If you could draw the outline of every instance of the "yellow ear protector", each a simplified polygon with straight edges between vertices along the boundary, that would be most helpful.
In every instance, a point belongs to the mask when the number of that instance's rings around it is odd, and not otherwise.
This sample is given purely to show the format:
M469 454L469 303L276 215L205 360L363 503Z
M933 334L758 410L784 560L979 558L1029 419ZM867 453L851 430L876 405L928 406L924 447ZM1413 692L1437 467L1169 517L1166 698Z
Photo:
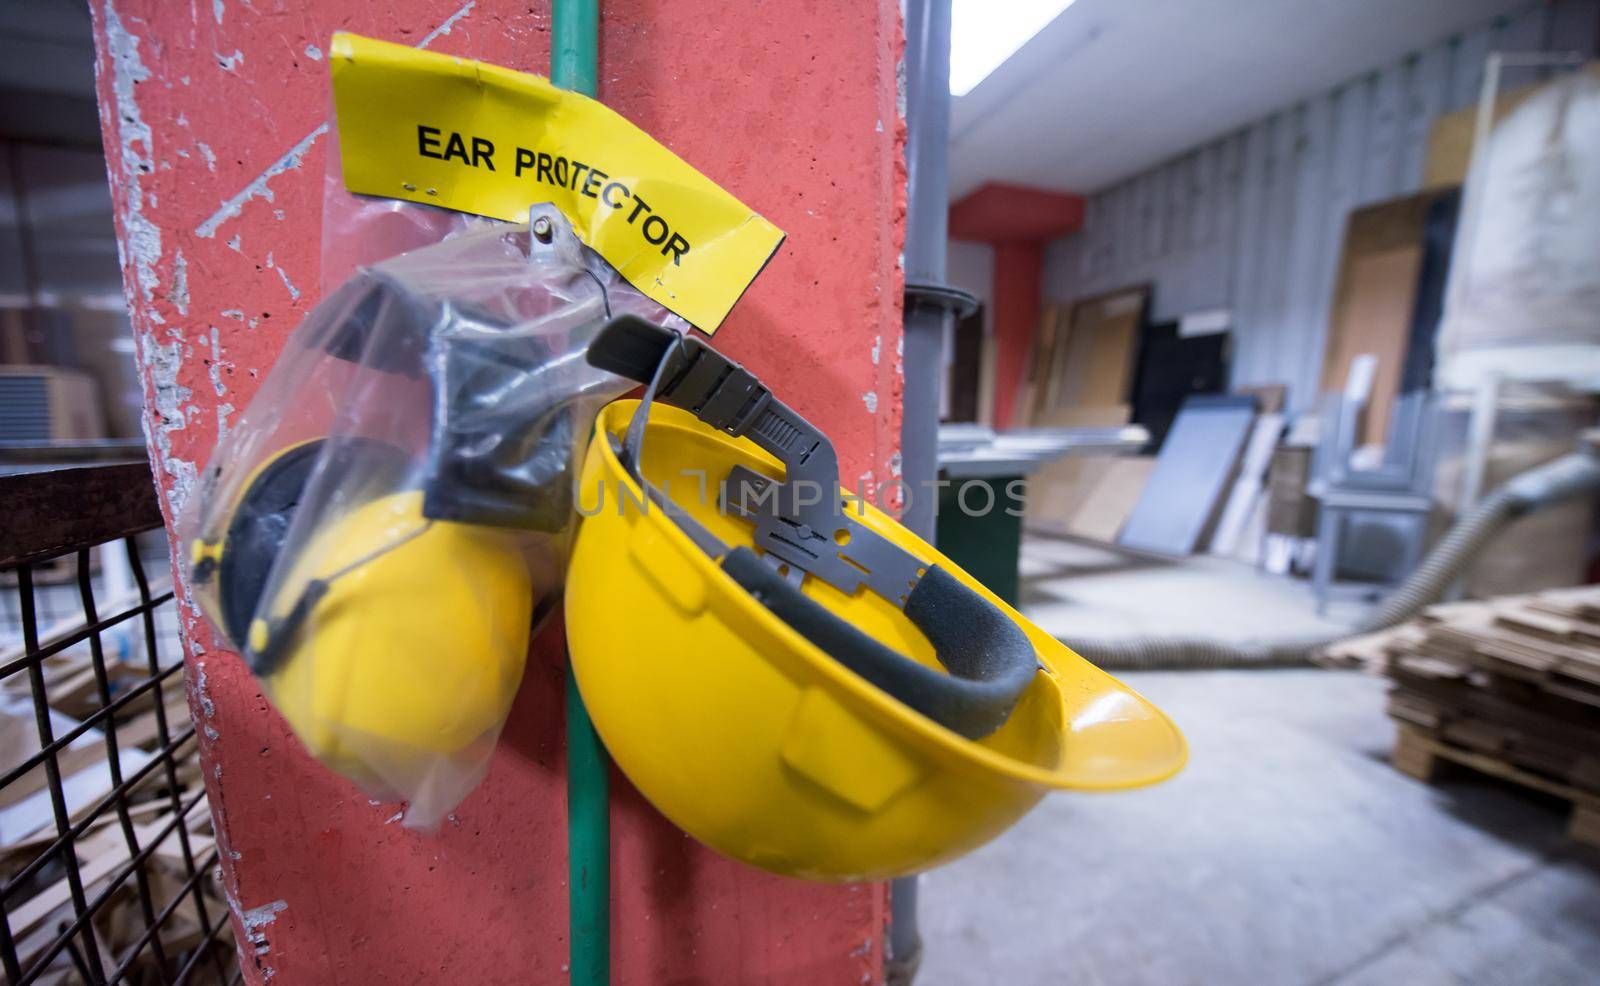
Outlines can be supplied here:
M550 387L545 405L531 405L524 395L541 392L538 379L552 361L539 340L515 336L489 314L416 297L376 277L323 345L330 355L376 371L430 380L435 391L428 448L415 455L387 442L333 436L292 446L259 464L211 535L194 540L191 570L195 583L209 586L214 619L241 652L293 729L317 757L371 789L414 791L441 757L482 753L481 743L494 737L520 682L535 606L554 605L555 562L541 551L532 572L518 529L555 534L571 524L572 395ZM500 407L493 398L509 391L520 396L515 408Z
M722 853L775 872L817 879L876 879L911 873L959 855L997 835L1052 788L1110 789L1153 783L1180 769L1187 754L1181 734L1157 709L1034 626L930 546L873 506L843 497L832 443L747 371L705 344L626 317L608 324L588 350L591 363L648 385L640 402L615 402L601 413L584 467L578 498L583 514L567 580L568 639L575 673L592 717L612 756L637 787L675 823Z

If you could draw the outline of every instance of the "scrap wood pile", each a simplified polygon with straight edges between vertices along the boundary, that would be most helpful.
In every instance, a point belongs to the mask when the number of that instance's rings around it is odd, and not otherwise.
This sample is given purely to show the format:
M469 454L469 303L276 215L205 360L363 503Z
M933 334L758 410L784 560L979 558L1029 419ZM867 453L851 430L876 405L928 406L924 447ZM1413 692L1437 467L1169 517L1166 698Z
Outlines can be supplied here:
M159 681L166 727L164 743L149 668L141 654L136 660L103 659L104 684L86 645L45 658L39 665L46 705L37 707L31 672L13 672L0 687L0 887L4 887L3 917L24 978L47 984L116 980L133 983L170 981L188 964L194 981L211 981L218 967L203 950L215 950L222 965L234 963L227 906L217 882L216 851L181 669L172 667ZM46 718L53 742L72 737L56 751L54 772L41 756L40 717ZM26 652L20 644L0 649L0 666L15 667ZM59 836L58 812L64 812L75 835L68 849ZM115 710L102 716L108 694Z
M1397 767L1428 779L1442 761L1465 765L1565 799L1575 805L1571 833L1576 840L1600 846L1600 585L1431 607L1417 620L1388 631L1339 643L1322 655L1325 663L1346 666L1364 665L1394 681L1387 711L1401 726L1395 757Z

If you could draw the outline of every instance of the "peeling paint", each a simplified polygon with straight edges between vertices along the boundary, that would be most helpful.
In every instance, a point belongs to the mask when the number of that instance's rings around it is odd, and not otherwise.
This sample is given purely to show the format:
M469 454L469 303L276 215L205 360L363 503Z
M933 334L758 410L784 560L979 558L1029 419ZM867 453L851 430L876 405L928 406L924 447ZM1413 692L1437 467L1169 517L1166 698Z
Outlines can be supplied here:
M145 216L142 177L153 166L153 142L151 128L144 122L136 97L136 85L150 78L151 74L137 51L141 40L127 31L113 3L107 0L105 7L106 45L112 66L115 125L120 147L120 162L127 202L123 217L127 255L121 258L124 265L132 264L136 283L145 301L149 302L159 282L155 268L161 256L161 235L158 227Z
M321 136L328 132L329 124L325 122L315 128L235 195L223 201L215 212L195 229L195 235L204 238L212 238L223 223L238 216L246 203L256 198L262 198L273 202L274 195L270 185L271 180L281 174L300 168L303 157ZM236 238L228 244L237 249Z
M878 408L878 394L874 391L868 391L862 395L862 399L869 413L876 413Z
M269 251L266 262L266 266L270 269L274 269L278 274L293 300L298 300L300 296L300 292L290 280L287 274L282 268L275 265L273 254Z
M235 904L235 909L242 924L246 939L257 957L269 955L270 949L265 929L276 921L277 915L287 909L286 901L279 899L258 907L240 910ZM261 971L263 980L270 980L275 974L275 969L260 962L258 957L257 964Z
M417 48L428 48L438 37L450 34L457 22L468 15L476 5L476 0L469 0L465 4L421 40L418 44Z
M156 449L164 470L173 480L168 493L174 513L180 512L197 478L197 471L193 463L174 457L170 435L188 426L183 407L192 395L192 390L177 382L182 363L182 343L176 339L163 345L152 331L140 334L137 355L150 381L149 409L154 411L154 419L147 413L144 418L147 438Z
M201 706L203 713L208 720L215 717L215 705L209 695L204 661L196 661L195 695Z
M221 203L216 211L195 229L196 235L203 238L214 237L219 227L225 222L238 216L246 203L258 197L274 202L274 197L270 184L271 180L286 171L298 169L304 156L321 136L329 132L329 123L325 120L235 195ZM469 0L465 4L424 37L415 47L426 48L439 37L450 34L456 24L473 10L477 0ZM233 65L243 61L243 56L237 49L233 56L236 60L231 64L218 53L217 58L224 68L231 70ZM230 240L229 245L237 249L236 240ZM144 130L148 138L148 127Z
M904 121L907 116L907 67L904 58L896 61L896 109L900 120Z
M181 315L188 315L190 297L187 279L187 261L181 249L176 252L174 264L173 284L169 299Z
M213 52L216 58L219 66L224 70L230 72L234 71L236 67L244 62L245 57L239 49L235 49L231 55L224 55L219 52Z
M228 389L222 378L222 373L225 366L232 368L234 364L223 359L221 348L220 332L218 327L212 326L209 333L210 345L210 356L208 371L216 396L222 397L227 394Z
M316 44L308 44L303 51L306 56L314 61L322 61L324 56L322 51Z
M880 363L881 351L881 335L875 336L871 350L871 363L876 366Z

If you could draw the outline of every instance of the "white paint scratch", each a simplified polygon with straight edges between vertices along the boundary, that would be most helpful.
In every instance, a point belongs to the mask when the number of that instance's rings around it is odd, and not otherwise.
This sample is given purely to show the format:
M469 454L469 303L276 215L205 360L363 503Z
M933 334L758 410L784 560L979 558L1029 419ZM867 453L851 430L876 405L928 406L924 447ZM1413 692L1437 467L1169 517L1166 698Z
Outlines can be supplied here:
M153 332L144 332L139 337L138 355L150 380L151 394L150 407L154 412L154 421L148 414L143 418L148 438L156 448L165 471L173 480L168 494L175 512L179 512L193 487L198 474L194 463L173 457L171 446L171 433L186 428L184 406L192 395L192 390L180 384L178 378L182 363L182 342L175 338L163 345Z
M208 371L216 397L225 396L228 390L222 376L225 367L230 369L235 365L231 362L224 360L221 350L220 333L218 327L212 326L209 333L210 347L210 356Z
M196 146L207 166L208 170L215 172L216 156L212 149L205 142L198 142Z
M224 17L224 4L223 0L213 0L213 13L216 24L222 25Z
M274 261L273 254L269 251L266 262L266 266L270 269L274 269L282 280L292 299L297 300L300 296L300 292L290 280L287 274L282 268L275 265Z
M237 910L245 932L245 936L257 956L266 956L270 951L265 928L275 922L277 915L287 909L286 901L279 899L264 905L244 910ZM259 962L264 980L270 980L276 972L271 967Z
M148 303L159 283L155 269L161 255L160 229L143 214L144 202L141 177L153 167L152 129L143 121L136 94L136 85L150 78L150 71L143 65L138 49L141 40L126 30L114 5L108 0L105 6L107 46L112 68L112 88L121 156L120 164L127 201L123 217L127 254L122 263L132 263L136 284Z
M871 350L871 362L875 365L879 365L881 354L881 336L874 336L874 341Z
M240 50L236 48L231 55L224 55L219 52L213 52L219 65L223 70L231 72L235 70L236 67L244 62L245 58L244 54Z
M896 108L899 119L905 121L907 114L907 69L905 60L902 58L896 62Z
M421 48L428 48L438 37L450 34L457 22L468 15L475 6L477 0L469 0L465 4L421 40L416 47Z
M221 224L238 216L247 202L257 198L273 201L275 197L270 186L271 180L288 171L299 169L304 156L320 137L328 132L329 124L325 122L315 128L235 195L222 202L216 211L196 228L195 235L204 238L213 238ZM236 246L231 240L229 246Z
M169 299L177 309L180 315L188 315L190 296L187 281L187 261L181 249L176 252L174 264L173 284Z
M878 408L878 396L875 391L867 391L862 395L862 399L869 413L876 413Z
M402 819L404 813L403 809L396 812L385 820L384 824L391 824Z
M322 61L324 56L322 50L314 44L308 44L304 50L304 54L309 58L318 62Z
M204 661L196 661L196 672L195 695L207 720L215 717L215 706L209 695Z
M275 200L269 182L285 172L298 169L305 154L329 129L329 123L325 121L304 137L239 192L221 203L218 209L195 229L196 236L212 238L223 223L238 216L247 202L259 197L271 201ZM450 34L458 22L467 16L475 8L476 0L469 1L443 21L440 25L423 37L415 47L425 49L441 36ZM224 68L230 69L234 66L218 53L217 58ZM235 64L243 61L243 54L235 50ZM237 249L237 237L227 245ZM145 131L148 140L148 127Z

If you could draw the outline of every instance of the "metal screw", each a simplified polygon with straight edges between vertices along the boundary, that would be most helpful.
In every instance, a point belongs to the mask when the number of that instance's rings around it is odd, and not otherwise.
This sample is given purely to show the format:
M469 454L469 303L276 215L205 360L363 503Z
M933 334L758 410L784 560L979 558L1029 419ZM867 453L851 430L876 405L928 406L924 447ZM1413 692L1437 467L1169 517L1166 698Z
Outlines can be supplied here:
M553 227L548 217L541 216L535 219L532 226L533 235L542 243L550 243L553 237Z

